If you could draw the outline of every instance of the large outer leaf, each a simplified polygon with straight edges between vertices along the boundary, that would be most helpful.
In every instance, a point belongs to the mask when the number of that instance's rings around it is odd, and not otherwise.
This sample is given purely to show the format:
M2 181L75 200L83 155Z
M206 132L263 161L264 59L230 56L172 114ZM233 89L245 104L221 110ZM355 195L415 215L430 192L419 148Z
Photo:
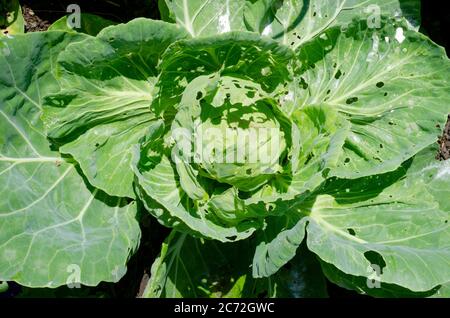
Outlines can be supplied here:
M312 42L303 46L298 55L302 64L296 78L303 88L298 91L298 107L326 104L338 110L342 116L351 123L351 130L336 168L329 174L345 178L353 178L377 174L394 170L403 162L424 148L435 142L440 132L439 126L443 126L450 111L450 63L443 49L432 42L426 37L414 31L404 30L404 39L398 36L399 29L389 25L379 30L368 29L365 22L354 24L346 31L342 32L338 29L330 29Z
M294 49L311 40L327 29L334 26L340 26L345 27L352 22L353 19L366 19L375 25L373 27L380 28L377 24L382 16L391 18L405 16L408 20L411 27L418 28L420 21L420 0L335 0L331 1L327 0L285 0L281 1L275 0L259 0L254 4L248 6L245 15L246 22L253 21L253 25L257 25L258 29L250 28L253 30L275 39L286 45L290 45ZM254 6L260 6L264 3L265 10L260 10L260 13L255 15Z
M408 168L404 178L391 184L396 173L401 178L403 168L390 175L372 177L367 179L331 181L328 186L330 190L329 194L317 197L310 216L307 228L308 238L308 247L326 262L332 264L345 273L357 276L367 276L367 269L370 264L378 265L382 271L381 282L398 285L414 291L426 291L450 280L450 228L448 222L450 215L448 199L450 193L449 162L431 163L435 153L434 149L428 149L414 159L412 166ZM388 187L378 194L383 185Z
M125 266L131 251L137 247L140 234L138 225L135 219L136 207L122 199L108 197L96 189L88 188L74 165L61 158L57 152L52 151L45 137L40 117L42 106L42 94L58 91L59 87L51 73L58 53L71 42L83 39L84 36L57 32L37 33L0 40L8 45L11 55L0 55L0 143L0 257L0 280L14 280L25 286L40 287L55 287L68 283L81 283L87 285L95 285L102 281L118 281L126 270ZM76 277L79 268L80 278Z
M166 4L172 18L192 36L195 37L215 35L231 31L238 31L245 30L244 20L243 19L246 0L166 0Z
M368 277L370 265L378 266L382 272L381 283L392 284L414 291L428 291L437 286L449 281L450 243L450 232L448 222L450 211L448 204L449 188L449 162L428 163L434 158L435 149L427 149L415 157L413 164L406 163L395 172L353 180L333 179L327 182L320 191L296 205L292 203L292 208L285 217L290 217L291 222L269 222L254 259L254 276L260 277L271 275L287 261L295 255L295 248L304 237L306 228L308 248L314 252L324 261L335 266L342 272L355 276ZM393 289L401 294L405 292L400 289ZM310 216L301 217L310 210Z
M148 132L148 128L154 120L154 116L150 110L150 105L153 99L153 87L158 75L156 68L161 53L175 40L186 37L186 34L173 25L167 23L145 19L135 19L131 23L106 28L95 38L90 38L75 45L69 45L59 58L59 77L62 87L60 93L47 97L43 118L48 129L49 137L65 145L60 149L62 153L70 154L77 160L90 183L111 195L127 197L135 197L132 186L133 174L130 168L131 148L143 136Z
M301 249L298 256L284 269L269 279L253 279L250 274L249 266L251 258L249 253L252 249L253 242L249 240L236 243L221 243L198 239L174 231L163 244L161 253L152 266L151 278L142 297L159 297L231 297L235 298L244 297L326 297L325 281L314 256L305 249Z

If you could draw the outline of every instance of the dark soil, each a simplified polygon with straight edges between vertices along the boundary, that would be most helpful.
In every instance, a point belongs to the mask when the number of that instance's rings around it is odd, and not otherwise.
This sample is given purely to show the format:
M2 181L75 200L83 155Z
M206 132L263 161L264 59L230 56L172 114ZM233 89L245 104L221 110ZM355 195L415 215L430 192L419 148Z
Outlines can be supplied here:
M443 135L440 138L438 142L440 146L439 151L439 152L436 157L437 160L445 160L450 159L450 116L449 114L447 123L444 129Z
M146 287L150 279L150 273L145 272L141 280L140 287L139 291L137 295L137 298L141 298L143 295Z
M35 13L31 8L25 5L22 8L23 15L25 22L25 32L27 32L46 31L49 27L51 24L47 21L42 19L38 16Z

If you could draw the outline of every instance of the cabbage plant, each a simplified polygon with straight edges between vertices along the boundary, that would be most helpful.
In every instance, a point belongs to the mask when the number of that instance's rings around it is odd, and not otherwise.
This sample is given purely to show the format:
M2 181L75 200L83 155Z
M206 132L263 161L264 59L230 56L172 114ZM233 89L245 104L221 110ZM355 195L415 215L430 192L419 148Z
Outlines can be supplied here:
M450 268L450 231L449 226L450 162L435 160L436 142L450 112L450 64L444 50L420 32L420 4L417 0L317 1L283 0L168 0L159 2L163 22L140 18L127 23L106 27L95 36L60 29L0 38L0 195L0 281L15 281L27 287L55 287L76 283L92 287L103 281L116 282L125 274L127 261L140 245L140 213L150 213L164 226L172 229L152 267L144 297L326 297L326 281L376 297L449 296Z

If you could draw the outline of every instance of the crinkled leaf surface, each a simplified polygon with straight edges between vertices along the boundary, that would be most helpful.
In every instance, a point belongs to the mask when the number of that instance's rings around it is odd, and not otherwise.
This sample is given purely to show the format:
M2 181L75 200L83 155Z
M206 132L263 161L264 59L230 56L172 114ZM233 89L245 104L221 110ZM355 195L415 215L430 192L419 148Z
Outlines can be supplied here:
M165 225L178 227L185 225L192 232L223 241L229 241L246 238L256 229L264 225L260 220L272 214L282 215L289 204L283 202L316 187L323 181L322 171L336 164L349 129L349 123L339 118L335 109L315 105L293 112L292 121L279 110L277 100L286 99L286 95L280 96L279 91L289 79L287 65L292 55L290 50L269 39L262 39L256 34L244 32L224 34L220 37L178 41L167 50L160 65L161 75L157 84L158 96L152 106L157 113L164 113L167 125L171 124L172 131L179 129L191 129L203 110L222 107L228 102L239 107L251 108L263 101L271 103L278 113L271 116L286 123L289 139L290 153L293 163L288 164L288 171L272 178L261 188L246 199L241 198L236 188L240 187L245 191L254 185L249 182L235 183L236 187L223 190L223 179L215 177L214 182L200 175L198 165L174 160L169 138L159 138L157 147L142 147L142 152L136 155L136 173L140 185L138 192L150 211ZM234 179L256 170L224 165L210 170L227 177L226 182L233 184ZM166 209L151 208L151 199L155 200ZM300 150L300 138L304 147Z
M351 123L351 131L345 142L344 151L330 175L346 178L352 178L378 174L395 170L400 164L436 141L437 137L441 132L439 126L444 126L450 107L449 74L450 64L444 50L419 33L390 25L378 30L369 29L364 21L353 25L343 32L339 29L330 29L311 42L303 46L299 52L301 66L297 71L297 81L301 88L296 90L298 107L325 104L339 111L340 115ZM404 31L403 37L396 36L399 29Z
M156 113L163 113L167 126L173 128L190 128L186 123L190 122L200 108L200 102L197 96L201 95L211 99L211 109L228 101L246 107L260 100L270 97L288 78L287 64L293 53L280 46L276 42L269 39L261 40L257 34L245 33L229 33L219 37L177 41L167 50L160 65L161 73L157 84L158 94L152 106ZM247 238L258 227L262 225L261 220L267 209L259 209L259 215L255 215L256 208L250 211L244 207L238 214L249 221L239 224L240 216L232 217L235 211L244 204L235 191L222 191L220 198L215 192L218 183L211 184L212 180L207 180L203 190L201 185L203 180L199 180L189 165L175 164L171 155L169 138L160 138L160 145L154 149L143 147L142 152L137 157L136 172L145 202L154 199L168 210L157 217L166 224L170 223L168 213L179 222L181 221L194 231L204 236L225 241ZM220 210L227 220L217 218L211 209ZM176 113L175 120L171 120L173 113ZM158 157L151 153L159 153Z
M109 27L100 32L98 36L89 38L82 42L68 46L58 59L58 77L62 86L61 91L46 98L43 118L48 130L49 137L59 144L65 144L60 149L62 153L69 154L77 160L90 183L111 195L125 197L135 197L132 185L134 177L130 165L132 147L139 139L147 134L148 128L156 118L150 109L153 98L153 88L158 74L156 67L161 53L175 40L186 37L185 33L175 26L164 22L145 19L136 19L127 24Z
M59 153L52 151L44 133L43 125L40 120L43 94L57 91L59 87L52 74L57 54L71 42L82 40L86 36L57 32L25 34L0 41L10 47L10 55L0 54L0 146L0 251L0 280L12 280L26 286L39 287L55 287L70 283L79 283L87 285L96 285L102 281L118 281L126 271L125 265L131 253L138 245L140 234L139 227L135 219L136 207L123 199L109 197L97 190L87 186L84 179L80 176L75 165L60 157Z
M304 248L299 251L299 255L290 262L287 267L269 279L255 279L251 277L249 265L251 259L252 241L248 240L235 243L222 243L194 238L174 231L164 243L162 247L161 253L152 266L151 277L143 296L152 298L159 297L210 297L214 298L223 297L326 297L325 281L315 257Z
M177 106L190 83L196 78L206 75L230 76L238 81L242 79L259 84L264 92L271 93L288 78L287 65L292 57L292 53L288 48L280 46L276 42L269 39L262 39L256 34L248 32L233 32L213 37L178 41L167 49L160 65L161 75L156 85L157 95L152 105L153 110L158 113ZM257 97L263 97L264 93L256 91L254 85L248 89L242 89L241 92L253 91ZM187 92L193 94L195 92Z

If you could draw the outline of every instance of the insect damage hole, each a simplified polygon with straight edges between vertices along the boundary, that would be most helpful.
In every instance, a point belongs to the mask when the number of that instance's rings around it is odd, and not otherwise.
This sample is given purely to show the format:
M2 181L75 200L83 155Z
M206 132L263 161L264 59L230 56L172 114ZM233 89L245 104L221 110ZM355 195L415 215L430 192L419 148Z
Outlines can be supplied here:
M250 98L254 98L255 96L255 92L253 91L248 91L246 94L247 97Z
M304 89L305 90L309 87L308 82L307 84L305 80L302 76L302 78L300 78L300 84L299 82L300 87Z
M353 97L351 98L350 98L346 100L346 104L349 105L354 103L358 101L359 100L358 97Z
M383 270L386 266L386 261L385 263L384 259L381 254L375 251L368 251L364 253L364 257L369 261L371 265L374 270L376 269L380 269L379 270L378 274L383 274Z

